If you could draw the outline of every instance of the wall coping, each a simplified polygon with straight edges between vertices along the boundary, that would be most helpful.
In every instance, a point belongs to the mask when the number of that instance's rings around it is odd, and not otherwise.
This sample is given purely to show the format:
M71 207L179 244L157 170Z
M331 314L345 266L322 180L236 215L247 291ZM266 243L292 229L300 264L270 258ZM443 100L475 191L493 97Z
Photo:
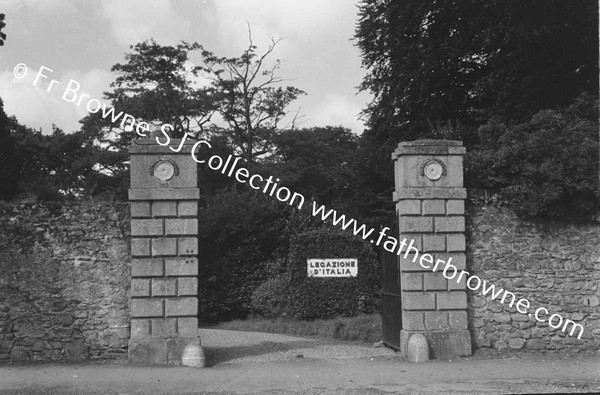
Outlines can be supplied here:
M422 139L424 140L418 140L399 143L396 149L392 154L392 160L393 160L402 155L464 155L466 152L466 148L462 145L462 141L453 140Z

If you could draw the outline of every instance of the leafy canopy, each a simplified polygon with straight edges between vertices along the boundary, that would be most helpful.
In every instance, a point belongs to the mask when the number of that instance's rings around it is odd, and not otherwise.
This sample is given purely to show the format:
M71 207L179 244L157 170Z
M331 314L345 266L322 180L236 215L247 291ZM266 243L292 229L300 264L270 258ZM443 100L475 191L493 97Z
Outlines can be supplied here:
M472 188L501 192L504 200L523 215L544 216L565 216L576 207L582 210L579 214L588 215L598 200L589 193L597 189L598 179L584 171L573 177L568 173L582 167L579 158L597 156L586 137L598 124L598 108L592 106L596 115L585 119L594 125L576 128L568 107L578 102L581 94L593 102L598 96L598 3L584 0L565 1L557 0L482 0L466 1L404 0L362 0L359 5L359 18L355 38L362 55L363 66L369 70L360 88L373 93L374 99L364 111L368 128L362 136L358 155L362 157L364 173L372 175L363 189L382 203L393 189L393 172L388 153L401 141L423 138L446 138L463 140L469 153L466 159L466 183ZM387 210L392 217L393 209L389 204ZM490 141L492 129L497 136ZM492 167L481 166L481 160Z

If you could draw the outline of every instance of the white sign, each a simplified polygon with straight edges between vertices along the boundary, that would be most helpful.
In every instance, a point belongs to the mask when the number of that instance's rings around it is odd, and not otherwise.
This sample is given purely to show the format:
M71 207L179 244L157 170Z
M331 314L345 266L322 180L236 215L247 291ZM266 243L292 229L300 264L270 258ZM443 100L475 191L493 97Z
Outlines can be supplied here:
M356 277L358 270L358 260L355 258L337 258L333 259L307 259L307 273L309 277Z

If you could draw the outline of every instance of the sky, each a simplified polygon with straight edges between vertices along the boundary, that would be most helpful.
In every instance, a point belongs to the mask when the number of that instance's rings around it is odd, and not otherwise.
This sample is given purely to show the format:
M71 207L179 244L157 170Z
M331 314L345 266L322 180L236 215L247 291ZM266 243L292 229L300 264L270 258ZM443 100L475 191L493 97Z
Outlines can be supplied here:
M7 36L4 47L0 47L0 95L8 115L15 115L22 124L51 134L53 123L68 133L80 128L79 120L86 115L85 102L78 107L62 98L69 81L73 80L80 84L80 93L86 93L92 98L101 99L117 75L110 72L112 64L125 63L124 55L130 51L129 46L153 37L160 45L173 45L182 41L197 42L219 56L239 56L248 45L248 24L252 31L252 40L259 50L266 49L271 37L283 39L276 47L271 60L280 59L284 61L279 74L290 84L308 93L291 104L290 110L304 115L300 127L341 125L360 135L364 126L358 115L370 100L370 95L357 89L366 72L361 66L360 54L352 40L357 20L357 7L353 0L128 0L0 0L0 12L6 15L4 32ZM27 71L22 78L15 77L15 65L24 64ZM35 83L35 77L43 65L46 79L41 78ZM60 81L47 92L51 78Z

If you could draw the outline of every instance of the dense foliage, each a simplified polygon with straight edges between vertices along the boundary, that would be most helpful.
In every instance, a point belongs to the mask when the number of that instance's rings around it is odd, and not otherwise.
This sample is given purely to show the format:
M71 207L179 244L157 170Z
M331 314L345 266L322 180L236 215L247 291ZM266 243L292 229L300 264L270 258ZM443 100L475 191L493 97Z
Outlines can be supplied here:
M21 125L14 117L8 118L4 124L0 113L0 131L5 126L10 132L8 136L2 133L0 137L4 142L1 149L0 161L3 165L0 174L3 180L0 194L8 199L18 197L24 199L47 200L80 199L89 196L101 196L111 199L125 199L129 175L126 166L122 163L123 154L119 152L104 150L90 143L82 132L67 134L55 127L52 134L48 135Z
M6 34L2 32L2 30L6 25L4 21L5 17L5 14L1 13L0 14L0 46L3 46L6 39Z
M16 145L13 137L11 134L11 123L4 111L2 99L0 97L0 200L11 200L16 194L16 185L18 178L17 157L14 146Z
M291 236L289 253L285 259L273 266L281 271L263 283L252 295L252 308L254 313L267 317L287 316L300 319L331 318L337 316L355 316L361 313L371 313L379 310L378 294L380 285L380 271L377 257L370 244L357 237L326 224ZM307 277L307 262L308 258L357 258L359 276L355 277L337 278Z
M542 110L523 123L512 126L496 122L491 122L479 128L480 144L468 153L467 170L471 177L467 180L473 185L489 191L499 191L501 199L513 207L517 213L523 216L536 216L583 219L588 218L595 213L597 206L599 168L598 164L598 100L584 94L568 107L555 110Z
M266 265L270 261L286 246L288 235L286 231L288 212L285 206L267 196L251 191L232 188L218 193L207 200L206 205L199 211L199 250L198 254L199 264L199 287L200 291L199 316L203 322L221 319L243 318L248 315L250 304L250 300L253 290L270 275Z
M543 216L570 199L579 200L570 206L583 210L578 216L590 218L597 201L593 194L576 192L598 190L598 179L586 176L575 188L566 176L555 177L548 163L562 156L562 167L569 168L566 162L589 153L588 147L573 138L560 138L561 132L554 128L555 150L564 150L548 159L543 154L552 152L543 147L533 149L538 153L526 155L527 164L491 168L481 167L479 161L490 152L497 160L496 151L517 153L528 150L540 137L524 135L539 133L539 129L529 124L539 111L558 111L572 104L583 93L598 98L598 3L582 0L566 2L559 0L520 1L516 0L437 1L405 0L363 0L359 6L359 21L356 32L357 43L362 54L363 64L369 71L360 88L374 93L374 99L365 111L369 125L361 139L365 168L379 183L368 185L377 196L388 196L393 181L388 152L400 141L422 138L450 138L463 140L471 154L467 159L466 180L470 187L503 193L512 207L523 215ZM502 124L521 135L520 139L487 140L487 124ZM568 209L552 213L570 217ZM590 120L599 120L596 106ZM543 205L534 211L531 205ZM538 167L537 173L526 169ZM490 144L495 144L495 150L489 150ZM538 185L523 189L529 183Z

